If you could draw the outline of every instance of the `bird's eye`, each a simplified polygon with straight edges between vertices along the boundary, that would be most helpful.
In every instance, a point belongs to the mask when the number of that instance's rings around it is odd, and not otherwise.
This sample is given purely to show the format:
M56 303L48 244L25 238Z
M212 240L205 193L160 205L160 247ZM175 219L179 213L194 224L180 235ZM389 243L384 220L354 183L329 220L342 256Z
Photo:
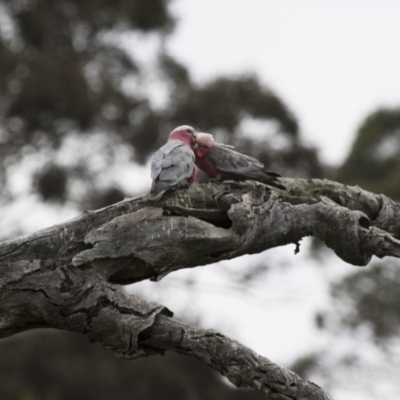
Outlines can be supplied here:
M190 129L186 129L187 134L188 133L192 133L192 130Z

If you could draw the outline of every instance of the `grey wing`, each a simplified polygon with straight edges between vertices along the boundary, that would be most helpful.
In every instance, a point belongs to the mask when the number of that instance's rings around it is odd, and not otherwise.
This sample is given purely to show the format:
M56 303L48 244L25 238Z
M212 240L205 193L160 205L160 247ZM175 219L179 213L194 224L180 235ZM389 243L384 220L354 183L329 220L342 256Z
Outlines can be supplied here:
M164 159L162 163L162 169L158 177L158 180L168 182L170 186L175 186L186 181L193 173L195 167L194 162L195 157L193 151L186 145L182 144L182 145L173 149Z
M165 156L165 155L160 148L154 155L151 164L151 177L153 181L158 177L162 169L162 162Z
M285 186L281 184L278 178L280 175L276 173L267 171L264 169L264 165L258 160L254 158L238 152L235 150L225 146L216 145L210 152L207 157L214 167L216 171L220 173L224 179L240 180L253 180L285 190Z
M225 150L226 154L230 154L233 156L240 157L247 160L249 162L253 163L258 167L262 168L265 166L260 161L253 157L240 153L236 150L235 146L231 145L224 144L222 143L216 142L216 147L220 148L221 150ZM233 150L230 153L229 150Z
M153 180L152 186L149 197L151 199L159 199L165 191L171 188L178 186L186 181L193 173L195 167L194 164L194 152L187 146L179 141L170 141L157 151L153 157L151 168L151 176Z
M216 146L223 147L235 150L235 146L231 145L224 144L222 143L216 142Z
M153 157L151 164L151 177L153 181L157 179L161 172L163 168L167 168L170 161L169 155L173 150L182 146L182 142L174 140L169 141L156 152Z
M235 174L237 173L242 174L246 174L254 170L262 169L265 166L260 161L254 158L238 152L229 146L221 145L217 144L210 152L208 156L209 159L213 164L216 170L221 173L230 174Z

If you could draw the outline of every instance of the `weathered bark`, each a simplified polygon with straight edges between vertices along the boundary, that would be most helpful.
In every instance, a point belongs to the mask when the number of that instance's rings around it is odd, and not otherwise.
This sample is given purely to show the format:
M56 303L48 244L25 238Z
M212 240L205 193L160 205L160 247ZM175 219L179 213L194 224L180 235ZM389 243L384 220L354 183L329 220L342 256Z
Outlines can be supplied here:
M199 359L225 376L234 384L239 387L251 388L263 392L268 399L284 400L295 399L332 399L323 390L312 382L304 381L296 374L275 364L265 357L259 356L252 351L239 343L211 330L206 330L188 325L167 317L159 315L153 325L142 333L139 342L143 348L160 349L170 350Z
M263 391L269 399L328 399L327 395L319 388L250 351L236 342L216 333L188 326L171 318L172 313L163 306L143 301L123 293L115 284L127 284L146 279L158 280L174 270L202 265L291 243L297 244L305 236L317 236L341 258L354 265L366 265L373 256L400 256L400 204L386 197L329 181L282 179L288 191L282 191L252 182L241 183L207 183L167 194L158 203L144 203L139 199L128 200L97 211L90 211L69 222L0 244L0 338L35 327L53 327L82 333L125 357L135 357L171 349L198 358L228 377L233 383Z

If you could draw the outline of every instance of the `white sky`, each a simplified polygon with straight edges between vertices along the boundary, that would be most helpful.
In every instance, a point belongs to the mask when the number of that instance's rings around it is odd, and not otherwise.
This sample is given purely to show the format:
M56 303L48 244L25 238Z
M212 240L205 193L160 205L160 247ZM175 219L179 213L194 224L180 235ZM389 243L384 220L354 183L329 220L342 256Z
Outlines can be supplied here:
M170 51L189 67L195 79L201 81L220 75L256 72L264 82L278 93L299 118L304 136L307 140L321 149L323 161L339 164L345 158L358 125L367 113L383 105L400 105L400 0L175 0L172 4L173 13L180 19L175 33L168 45ZM313 321L315 312L329 306L329 282L355 270L332 255L321 260L308 259L306 240L299 255L293 256L293 246L272 250L262 254L233 260L225 268L244 269L247 262L267 260L272 271L249 291L242 292L230 288L234 284L218 273L219 265L176 272L159 283L144 282L134 285L131 289L148 290L147 300L152 297L177 312L186 305L202 310L203 324L236 338L256 351L287 366L297 357L311 349L317 351L328 348L327 336L316 330ZM0 227L9 234L21 223L20 215L33 215L24 221L23 232L29 232L66 220L76 214L76 210L42 206L34 195L23 197L23 202L11 204L0 212ZM115 176L127 192L145 190L149 185L149 165L133 170L124 159L120 166L111 168L108 175ZM382 385L390 383L391 394L382 395L383 388L377 396L360 395L360 390L365 387L363 377L351 378L354 389L339 384L335 389L339 400L384 398L390 400L399 399L395 378L381 379ZM189 278L197 282L199 293L193 297L190 288L185 291L178 281ZM17 193L29 192L29 182L15 176ZM337 339L334 346L345 346L351 343ZM149 41L143 47L145 54L150 55ZM130 44L136 52L141 47Z
M332 164L340 164L347 155L358 127L367 114L383 106L400 106L400 1L395 0L174 0L171 8L179 20L174 36L168 42L168 50L188 67L196 81L203 82L219 75L236 75L246 72L254 72L285 101L299 119L304 139L321 150L322 160ZM249 293L224 297L205 293L198 301L207 309L205 326L213 327L238 339L258 352L286 365L297 356L311 349L317 350L330 347L323 342L328 339L315 329L312 321L315 311L327 305L328 283L336 274L341 275L355 270L334 256L324 259L323 266L303 254L293 259L290 248L271 250L258 257L270 257L278 254L285 258L288 264L298 264L287 273L276 271L260 282L259 293L265 300L264 306L258 307L247 300ZM379 388L376 393L364 393L365 376L359 371L359 376L353 380L354 387L349 387L345 375L340 383L330 388L339 400L383 398L398 399L398 393L394 391L394 378L380 379L381 385L388 385L388 393ZM224 286L213 273L215 266L193 270L196 278ZM350 342L337 338L334 346L348 346ZM243 262L242 258L231 262L230 267L236 262ZM179 273L165 279L176 279ZM220 320L223 314L225 327ZM181 302L182 296L175 300Z
M248 71L255 71L264 82L278 93L299 118L305 139L321 149L323 160L330 163L340 163L347 155L357 127L366 115L380 106L400 106L400 1L396 0L201 0L175 0L172 4L172 10L179 20L175 34L169 45L170 51L188 66L196 80L203 81L220 74L237 74Z

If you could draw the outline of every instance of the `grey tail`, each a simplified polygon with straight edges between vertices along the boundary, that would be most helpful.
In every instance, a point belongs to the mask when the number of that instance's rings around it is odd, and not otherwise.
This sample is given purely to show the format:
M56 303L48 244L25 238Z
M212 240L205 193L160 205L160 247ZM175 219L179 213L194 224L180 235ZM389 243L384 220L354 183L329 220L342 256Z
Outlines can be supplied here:
M266 174L271 177L279 177L277 178L281 177L281 175L277 173L269 171L267 171L263 169L262 171Z
M265 179L259 179L259 181L266 184L277 188L282 190L286 190L286 187L279 181L279 177L281 177L282 176L277 173L263 170L261 171L265 174L263 178Z
M145 202L150 201L158 201L162 196L165 192L166 191L154 192L150 191L146 193L143 197L143 201Z
M267 184L267 185L275 187L281 190L286 190L286 187L277 181L275 180L267 180L266 178L266 180L261 183L263 183Z

